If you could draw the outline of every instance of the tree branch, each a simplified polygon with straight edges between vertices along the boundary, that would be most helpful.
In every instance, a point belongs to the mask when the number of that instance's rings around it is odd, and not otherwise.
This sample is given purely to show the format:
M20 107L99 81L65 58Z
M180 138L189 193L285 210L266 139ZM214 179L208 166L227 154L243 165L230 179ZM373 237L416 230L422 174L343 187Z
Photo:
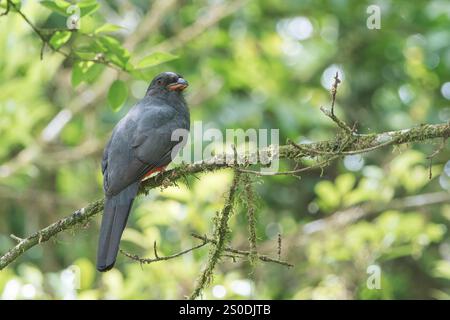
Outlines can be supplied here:
M202 240L202 243L185 250L181 251L177 253L162 257L156 254L155 253L155 258L142 258L137 255L133 254L120 250L121 253L132 260L133 260L142 264L150 264L155 262L164 261L170 260L176 258L203 247L207 244L211 244L216 245L217 243L215 240L208 237L206 235L202 236L195 233L191 233L191 236L197 239ZM280 259L279 256L277 260L268 256L252 252L252 249L248 251L244 250L236 249L229 246L224 246L223 251L235 255L231 255L232 258L248 257L250 258L253 254L258 259L264 262L268 262L277 264L282 265L288 267L293 267L293 265L287 262ZM230 256L225 254L222 256Z
M256 258L264 262L269 262L279 264L288 267L293 267L293 265L287 262L282 260L278 257L278 259L276 259L269 257L269 256L256 253ZM242 250L237 249L226 246L224 249L224 251L238 255L244 256L248 256L249 257L254 254L251 249L250 251ZM213 239L193 233L191 235L196 238L207 242L216 245L217 242Z
M195 300L201 293L205 287L210 283L214 269L218 262L225 248L226 237L229 232L228 225L228 221L233 211L234 202L239 182L241 177L241 173L235 170L232 184L230 188L229 193L224 206L220 213L218 212L215 218L214 235L215 245L211 248L208 261L197 282L197 284L193 292L190 297L190 299Z
M244 181L246 209L247 216L249 237L248 238L250 246L249 259L251 264L254 265L256 264L256 260L258 256L257 250L257 246L256 241L257 243L256 229L255 198L252 184L251 179L249 175L244 175Z
M355 153L362 153L393 145L399 145L408 143L421 142L436 138L446 138L450 136L450 123L424 124L413 128L376 134L369 134L353 135L351 141L346 145L345 150ZM38 244L46 241L63 231L84 223L103 210L104 199L100 199L89 204L81 209L22 240L0 258L0 270L4 268L25 252ZM235 163L217 162L218 156L206 161L187 165L183 165L150 178L141 183L139 194L147 194L151 189L173 185L180 179L187 176L227 168L239 168L243 166ZM297 160L307 157L316 156L318 152L336 152L340 155L339 147L346 143L340 137L335 139L307 144L299 144L300 149L291 144L280 146L277 152L272 153L273 158ZM255 158L253 154L248 154L246 158ZM222 155L220 159L226 159L226 155ZM259 152L267 152L267 150L260 150Z
M203 243L201 243L193 247L171 255L167 256L160 257L157 253L156 248L156 241L154 244L154 248L155 258L141 258L137 255L134 255L126 252L122 250L120 250L121 253L129 258L142 264L148 264L156 262L170 260L181 256L204 246L208 243L207 241L203 241Z

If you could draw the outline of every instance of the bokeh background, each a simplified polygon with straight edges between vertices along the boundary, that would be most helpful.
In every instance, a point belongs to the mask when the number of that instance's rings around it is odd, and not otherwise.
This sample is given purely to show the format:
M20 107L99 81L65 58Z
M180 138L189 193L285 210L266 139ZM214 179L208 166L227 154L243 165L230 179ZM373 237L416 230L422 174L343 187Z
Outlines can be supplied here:
M280 144L289 139L300 142L330 139L336 135L336 127L318 109L329 105L332 76L338 70L343 81L338 93L337 114L351 124L357 122L360 133L370 133L407 128L423 123L438 123L450 121L450 2L444 0L418 1L375 1L221 0L99 1L81 0L88 9L83 14L80 31L52 39L65 52L75 52L86 59L101 52L120 66L124 59L134 64L155 51L161 54L135 72L119 71L100 64L83 63L46 49L40 59L42 41L14 10L0 18L0 253L6 252L15 243L9 234L24 237L102 197L100 162L103 147L114 125L138 99L142 98L152 76L169 69L182 74L191 84L187 94L192 120L202 120L207 126L221 128L280 128ZM282 235L282 258L296 265L292 268L261 262L252 267L248 261L223 258L203 299L316 299L450 299L450 179L449 148L445 148L433 159L431 180L427 156L439 147L441 140L392 148L339 160L323 171L306 172L300 179L286 176L255 178L257 197L257 230L259 252L276 257L278 233ZM174 260L142 266L120 255L115 269L102 275L94 269L100 215L93 220L27 252L0 273L0 295L1 299L181 299L190 294L209 253L206 247ZM202 234L211 232L213 215L222 205L233 174L226 170L202 175L165 190L155 190L136 201L121 245L124 250L146 257L153 257L153 241L157 241L161 256L174 253L199 243L189 235L193 231ZM64 1L22 1L21 9L40 29L65 28ZM231 220L231 246L248 249L245 208L237 208ZM367 29L367 7L373 3L381 8L381 30ZM381 271L381 290L367 288L368 267L378 265ZM72 270L80 270L79 289L73 289ZM285 162L281 169L292 168L292 163ZM108 91L114 80L118 90ZM1 0L2 12L7 1Z

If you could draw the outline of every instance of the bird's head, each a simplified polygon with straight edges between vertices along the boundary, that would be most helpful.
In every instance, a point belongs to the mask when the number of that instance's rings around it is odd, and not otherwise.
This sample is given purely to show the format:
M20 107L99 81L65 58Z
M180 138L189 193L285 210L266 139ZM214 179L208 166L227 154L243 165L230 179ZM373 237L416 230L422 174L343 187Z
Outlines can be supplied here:
M189 86L188 82L180 75L176 73L172 72L163 72L156 76L152 81L147 91L147 93L151 92L155 93L164 92L173 92L180 93Z

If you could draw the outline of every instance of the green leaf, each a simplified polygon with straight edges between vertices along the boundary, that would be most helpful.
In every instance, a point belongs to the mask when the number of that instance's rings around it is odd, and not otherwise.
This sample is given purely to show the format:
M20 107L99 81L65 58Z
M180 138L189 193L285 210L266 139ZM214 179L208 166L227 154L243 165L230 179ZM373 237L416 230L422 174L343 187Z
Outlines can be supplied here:
M114 32L123 28L123 27L116 25L108 23L107 23L103 25L96 30L95 29L95 34L105 33L109 33Z
M136 68L142 69L152 67L161 64L165 62L171 61L178 58L178 56L173 55L169 53L157 52L155 52L142 59L136 66Z
M126 68L128 61L130 57L130 54L127 49L124 48L118 40L112 37L108 36L101 36L97 42L102 49L105 54L106 58L116 65L122 68Z
M14 4L17 9L21 9L21 0L12 0L11 2ZM0 1L0 8L6 10L7 6L9 5L7 1Z
M40 2L40 4L51 10L64 16L69 16L74 14L78 14L82 17L91 14L97 10L100 6L96 0L86 0L78 2L74 4L68 2L63 0L45 0ZM79 11L76 10L76 7L78 7Z
M69 31L58 31L54 33L50 40L50 44L53 48L57 49L59 48L63 45L68 42L70 38L72 33Z
M82 82L92 83L101 73L104 69L105 66L101 64L95 63L91 61L79 61L74 64L72 71L72 85L75 87L79 85Z
M95 59L96 55L96 53L89 50L85 50L84 48L80 48L80 49L74 51L75 55L81 59L87 59L85 60Z
M76 62L78 63L75 63L72 69L72 75L71 80L73 88L74 87L78 86L82 81L83 80L83 76L82 67L80 66L80 62Z
M47 0L45 1L41 1L40 4L53 11L62 15L67 16L68 16L68 13L66 11L67 9L71 4L66 1L62 0Z
M126 100L128 95L128 90L126 85L124 81L119 80L115 80L112 84L109 90L108 95L108 101L113 111L115 112L119 111L121 107L122 107Z
M95 0L83 0L85 1L80 1L77 5L79 6L81 13L81 17L92 14L94 12L98 10L100 6L98 2Z
M104 56L103 49L101 46L99 46L97 42L92 42L90 43L85 44L87 43L80 44L74 43L74 47L73 49L76 55L77 56L84 60L88 60L97 58L98 54L100 59L101 57L99 56Z

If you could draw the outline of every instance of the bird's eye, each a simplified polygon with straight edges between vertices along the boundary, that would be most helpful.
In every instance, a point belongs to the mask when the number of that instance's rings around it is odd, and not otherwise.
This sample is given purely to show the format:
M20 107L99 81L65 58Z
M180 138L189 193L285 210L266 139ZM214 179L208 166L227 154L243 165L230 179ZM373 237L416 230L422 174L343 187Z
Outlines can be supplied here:
M157 84L160 85L162 84L162 80L160 78L158 81L157 79Z

